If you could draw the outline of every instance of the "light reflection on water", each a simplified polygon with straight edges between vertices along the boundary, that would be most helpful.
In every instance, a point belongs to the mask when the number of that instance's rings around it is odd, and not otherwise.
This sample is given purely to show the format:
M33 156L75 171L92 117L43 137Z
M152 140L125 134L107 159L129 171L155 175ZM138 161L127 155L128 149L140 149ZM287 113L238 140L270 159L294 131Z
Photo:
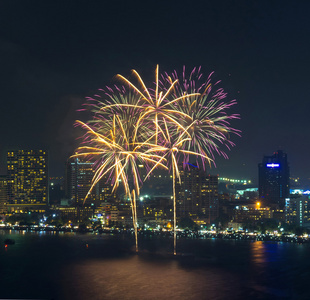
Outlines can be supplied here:
M266 250L266 243L265 245L262 241L258 241L251 244L252 262L258 266L262 266L267 263Z
M185 269L180 267L178 261L174 260L155 260L134 255L125 259L105 260L89 260L77 265L67 267L62 275L64 280L69 274L73 274L71 285L66 287L66 298L69 298L70 294L76 299L118 299L229 299L234 299L232 292L232 285L240 286L239 279L224 271L215 271L212 267L204 270L198 269ZM234 292L238 295L238 290L234 288Z
M5 232L0 230L0 242L2 246L5 238L12 238L17 242L5 251L3 247L0 248L0 283L6 288L0 290L0 298L57 299L61 300L74 299L80 300L85 299L212 299L216 300L231 299L310 299L306 283L310 280L310 246L282 243L249 242L224 240L178 240L178 252L190 254L176 259L169 255L172 249L172 239L145 238L140 240L141 252L137 256L130 250L134 244L134 239L126 236L116 236L67 233L57 234L48 232L44 233L34 233Z

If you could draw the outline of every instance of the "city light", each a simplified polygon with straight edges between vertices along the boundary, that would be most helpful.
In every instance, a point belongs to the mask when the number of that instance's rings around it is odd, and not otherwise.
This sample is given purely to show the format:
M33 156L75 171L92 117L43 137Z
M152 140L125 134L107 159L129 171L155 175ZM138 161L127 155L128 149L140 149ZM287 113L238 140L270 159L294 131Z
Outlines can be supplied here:
M269 168L276 168L280 167L280 164L274 163L269 163L265 165Z
M219 181L222 182L228 182L246 185L249 184L253 183L252 182L251 180L241 179L236 179L224 177L219 177Z

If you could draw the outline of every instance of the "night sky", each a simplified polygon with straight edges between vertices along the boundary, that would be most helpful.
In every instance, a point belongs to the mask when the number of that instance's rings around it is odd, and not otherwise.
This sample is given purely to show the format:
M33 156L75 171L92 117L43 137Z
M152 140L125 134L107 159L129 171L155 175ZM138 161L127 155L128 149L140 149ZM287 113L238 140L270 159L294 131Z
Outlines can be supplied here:
M236 145L229 154L229 160L217 157L217 169L209 170L212 174L257 180L257 165L264 155L270 155L279 148L287 152L291 170L291 175L305 179L309 177L310 161L309 117L310 49L310 1L241 1L141 1L90 1L68 0L54 1L8 0L0 2L0 28L1 108L0 112L1 132L0 152L1 156L0 174L6 174L5 158L7 150L15 148L45 148L50 150L50 176L63 175L66 158L71 154L77 145L76 137L80 134L73 126L74 120L84 118L76 110L80 108L86 96L92 96L98 88L113 84L114 74L130 75L130 69L136 69L147 82L152 83L156 63L162 71L182 70L184 64L188 69L201 65L204 75L214 71L214 79L222 80L221 85L228 93L228 99L235 99L239 102L230 112L241 114L241 119L231 123L234 127L242 130L242 137L232 136Z

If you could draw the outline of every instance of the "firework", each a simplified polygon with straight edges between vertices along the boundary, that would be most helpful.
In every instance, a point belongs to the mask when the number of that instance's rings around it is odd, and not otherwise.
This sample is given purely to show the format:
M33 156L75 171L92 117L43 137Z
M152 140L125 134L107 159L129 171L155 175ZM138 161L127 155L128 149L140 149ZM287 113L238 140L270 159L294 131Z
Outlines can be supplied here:
M227 96L223 89L216 86L221 82L212 83L212 73L208 76L207 80L203 80L203 75L200 71L201 68L194 68L187 78L184 66L182 76L179 77L175 71L170 76L166 74L162 81L172 82L178 79L178 83L174 85L173 96L178 99L182 95L193 95L190 97L184 97L179 101L174 103L174 109L181 111L190 117L184 118L182 124L185 129L191 138L186 144L186 148L211 158L215 166L215 161L214 152L228 159L227 153L222 149L223 145L228 151L234 144L230 139L230 133L239 135L240 131L230 126L230 120L239 118L239 114L227 114L227 110L237 103L235 100L229 101L225 101ZM205 167L205 161L202 156L199 156L204 169ZM199 159L196 164L199 165Z
M161 156L155 154L145 153L151 147L149 143L146 149L145 145L150 140L145 133L146 131L142 122L138 128L136 125L138 116L133 109L124 108L121 113L111 115L103 114L100 108L100 102L95 105L91 104L91 109L96 112L93 120L88 123L77 121L76 123L86 130L84 137L83 144L77 149L77 153L72 157L84 157L95 161L96 171L94 175L90 189L86 197L87 197L98 182L107 175L113 179L113 192L119 185L121 180L126 195L131 203L132 214L136 240L136 249L138 252L136 197L140 191L140 184L141 180L139 174L137 164L142 163L147 166L154 164L159 165L166 168L159 160L163 161Z
M105 113L118 111L124 109L134 109L139 115L138 121L136 124L138 128L142 122L149 130L153 129L155 133L155 144L158 144L158 126L165 121L171 123L184 131L185 129L177 119L185 119L190 117L187 113L175 108L174 104L186 98L189 98L200 95L198 93L194 93L183 95L176 97L171 95L174 88L178 81L177 79L172 82L164 81L159 81L159 66L157 65L155 73L155 89L148 89L139 74L134 70L132 71L134 78L137 82L136 84L121 75L117 75L118 78L131 89L133 94L136 96L132 102L124 101L124 97L115 97L115 95L109 95L112 101L107 105L101 108Z
M227 157L221 146L225 145L228 149L234 145L229 138L230 133L239 134L239 131L230 127L229 120L240 117L235 114L227 115L226 110L236 103L235 101L225 102L226 94L221 88L214 91L211 81L211 74L205 82L199 69L194 69L187 79L184 68L183 75L179 80L176 71L170 76L166 73L160 76L158 65L155 72L155 89L147 88L139 73L132 71L136 84L121 75L116 75L123 85L116 85L112 88L108 87L104 90L99 90L103 95L96 95L92 98L88 98L87 106L93 114L93 119L86 123L80 121L76 122L86 130L83 143L77 150L76 156L82 156L95 160L96 170L89 193L102 178L107 175L114 180L113 190L117 189L120 181L131 204L136 241L136 250L138 250L136 197L139 195L142 182L137 167L137 163L145 165L148 172L147 177L159 166L172 170L173 178L174 232L174 254L176 254L176 206L175 183L177 179L181 182L178 168L179 162L187 162L190 156L195 156L197 161L201 161L204 168L206 163L214 162L214 152Z
M162 76L162 82L172 83L178 81L173 86L172 96L180 101L172 102L173 109L183 113L186 117L179 121L180 125L175 130L179 135L174 146L166 150L171 156L171 161L173 177L174 219L174 254L176 254L176 212L175 183L176 177L180 180L178 166L178 161L174 153L183 154L183 166L189 159L190 155L195 155L197 166L201 160L204 170L206 162L210 165L211 161L215 166L214 157L215 152L227 158L227 154L220 147L224 145L229 149L235 144L230 141L230 134L233 133L239 135L240 131L231 127L229 121L232 119L238 119L239 115L235 114L227 115L226 110L237 103L233 100L225 103L226 94L221 87L213 91L213 87L217 85L219 82L212 85L211 78L212 72L205 82L199 68L194 68L188 77L186 77L185 68L180 79L175 71L170 77L167 73ZM163 133L164 139L169 142L169 132ZM181 126L184 131L179 131ZM170 124L170 128L173 128L173 124Z
M174 220L173 224L174 246L174 255L176 255L176 203L175 182L177 178L181 185L181 180L178 167L180 159L190 155L199 156L203 159L210 161L212 160L208 157L199 153L184 149L183 145L187 142L191 140L191 138L187 136L186 130L181 133L177 130L172 127L172 131L170 130L167 124L164 119L165 125L163 129L159 127L159 131L164 138L164 142L159 146L152 147L146 152L151 153L153 152L158 153L162 153L162 158L157 162L161 164L161 160L167 158L168 164L172 170L173 178L173 202ZM156 166L156 164L150 171L147 176L151 173Z

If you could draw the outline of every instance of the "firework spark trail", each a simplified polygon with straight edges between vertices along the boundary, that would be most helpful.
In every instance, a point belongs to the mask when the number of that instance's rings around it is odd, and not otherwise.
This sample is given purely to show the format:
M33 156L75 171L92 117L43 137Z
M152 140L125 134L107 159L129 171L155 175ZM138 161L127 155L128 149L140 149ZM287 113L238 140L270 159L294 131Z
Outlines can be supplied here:
M176 207L175 180L180 178L178 163L182 157L183 165L193 155L201 160L204 169L206 163L214 162L214 152L227 158L227 154L219 148L224 145L229 149L234 145L229 139L229 133L239 134L238 130L230 127L229 121L240 117L236 114L227 115L226 110L235 105L236 101L225 102L226 94L222 88L213 91L218 82L212 86L211 75L204 82L200 67L192 70L187 79L184 66L181 80L175 70L170 76L166 73L159 75L159 69L157 65L155 73L155 88L151 89L147 87L138 73L134 69L132 72L137 83L135 84L121 75L116 76L124 84L99 90L103 95L96 94L92 97L88 97L86 106L94 115L93 119L87 123L76 122L86 130L84 137L84 146L79 147L76 156L92 157L96 159L96 170L90 191L107 174L114 179L113 190L117 189L121 179L126 195L131 203L136 242L136 250L138 250L136 197L140 194L141 180L137 166L137 161L145 165L148 172L147 178L155 168L159 166L172 169L173 177L174 225L174 254L176 254Z
M137 226L136 198L139 194L140 190L140 178L137 165L138 162L145 165L156 164L166 168L158 159L162 161L162 157L156 154L145 153L150 147L150 143L146 149L145 144L149 141L149 137L145 142L142 134L145 130L137 128L135 124L135 120L131 114L115 114L111 117L103 115L101 110L97 107L93 108L97 114L94 119L88 124L78 121L76 123L86 130L84 141L88 146L82 146L77 149L77 153L71 157L83 157L96 159L97 168L93 178L91 186L86 198L98 182L108 174L114 178L113 192L119 185L119 180L121 180L126 195L131 203L133 222L135 231L136 245L136 251L138 251ZM129 177L131 173L132 183ZM142 127L143 123L139 126Z
M169 128L164 119L164 128L159 127L158 129L161 134L164 138L165 142L161 145L150 148L146 153L153 153L151 152L159 153L163 153L162 159L165 159L167 156L167 162L169 166L172 170L173 178L172 177L173 183L173 217L174 221L173 224L174 246L174 255L178 254L177 253L176 248L176 226L177 222L176 217L176 200L175 183L177 178L181 185L181 179L179 171L179 161L181 156L185 157L190 155L199 156L206 160L211 161L211 159L203 154L183 149L183 144L191 139L187 136L187 131L182 132L181 135L176 129L172 128L173 131L169 131ZM150 175L153 170L158 165L154 165L154 166L147 175L145 179ZM161 159L157 162L160 163Z
M178 83L174 86L174 97L178 98L183 95L199 93L199 95L189 97L185 97L180 101L174 104L176 110L182 111L190 117L183 120L182 124L188 133L192 140L185 144L186 148L205 155L211 158L215 165L215 159L214 152L228 159L228 157L225 151L221 150L221 146L225 146L228 150L235 145L230 139L230 133L240 135L240 131L230 126L230 120L239 118L239 114L232 114L228 115L226 111L237 103L235 100L225 102L227 95L221 87L214 91L214 87L221 81L216 82L213 86L211 81L213 72L209 75L206 81L203 81L203 77L199 66L198 71L195 67L190 73L189 78L186 77L185 67L183 67L182 76L179 78L175 70L170 77L166 72L162 77L162 81L172 82L178 79ZM206 160L200 159L204 169ZM199 161L196 162L199 166Z
M162 83L159 79L159 66L157 65L155 73L155 90L148 89L139 74L134 69L132 72L137 81L138 85L134 84L122 75L117 75L117 77L130 87L141 98L134 103L123 103L118 102L104 107L103 110L114 110L116 106L120 108L131 107L140 110L141 114L137 124L138 127L141 122L146 123L149 128L152 127L155 131L155 144L158 144L158 124L164 120L168 120L184 130L183 126L178 122L178 118L182 117L185 118L189 118L188 114L179 110L176 110L173 104L183 99L198 96L200 93L194 93L185 95L181 95L178 97L170 97L174 88L178 81L177 79L172 82L167 83L163 90L161 87ZM142 86L141 90L137 85Z
M225 99L227 95L222 88L218 88L214 93L211 80L212 72L209 76L206 81L202 81L203 77L199 67L197 71L195 67L191 72L187 79L185 67L183 67L182 77L179 79L176 70L170 76L166 73L162 75L160 83L179 81L173 85L173 96L181 101L174 102L173 106L175 110L183 112L187 117L182 120L176 130L179 134L179 137L185 137L181 143L177 143L178 147L172 147L165 152L171 154L171 164L173 176L174 219L174 254L176 254L176 208L175 181L178 177L180 182L177 159L174 153L183 154L183 164L189 161L189 155L195 155L197 166L201 160L204 170L206 162L215 164L214 157L215 152L224 157L228 158L227 154L219 148L224 145L229 149L235 144L229 140L230 132L239 135L240 131L231 127L229 121L233 119L238 119L239 115L235 114L227 115L226 110L237 103L235 100L225 103ZM169 134L163 134L164 139L168 141ZM182 125L183 132L179 131ZM191 98L186 96L191 94ZM214 84L215 87L219 81ZM164 90L164 83L162 87Z

